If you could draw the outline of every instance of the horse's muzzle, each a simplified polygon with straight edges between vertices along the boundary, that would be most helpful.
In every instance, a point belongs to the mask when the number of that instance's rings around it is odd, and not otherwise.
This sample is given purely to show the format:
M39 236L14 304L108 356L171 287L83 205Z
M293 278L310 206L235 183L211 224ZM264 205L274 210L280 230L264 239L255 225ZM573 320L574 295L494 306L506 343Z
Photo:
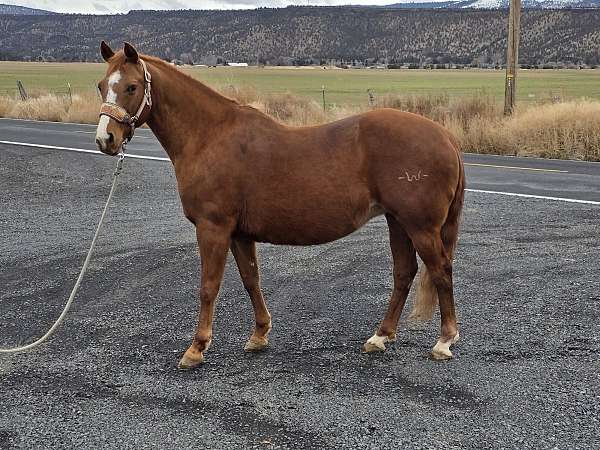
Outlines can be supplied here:
M114 136L112 133L108 133L108 139L104 139L97 137L95 141L98 149L102 152L110 156L118 155L119 151L118 146L115 146Z

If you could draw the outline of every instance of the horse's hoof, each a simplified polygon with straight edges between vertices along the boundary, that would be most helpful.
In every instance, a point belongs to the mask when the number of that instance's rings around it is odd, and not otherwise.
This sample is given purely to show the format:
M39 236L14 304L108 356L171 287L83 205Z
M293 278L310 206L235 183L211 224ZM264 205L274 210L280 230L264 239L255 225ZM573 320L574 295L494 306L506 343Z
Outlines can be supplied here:
M192 356L188 355L189 351L188 349L181 359L178 364L178 369L183 370L188 370L196 368L204 362L204 358L202 353L197 354L200 356L194 355Z
M436 360L448 360L453 358L453 354L450 350L450 345L454 344L459 340L459 336L458 332L453 338L446 342L443 342L440 338L432 350L432 358Z
M385 343L389 341L389 338L386 336L379 336L376 334L369 338L363 346L363 352L367 353L376 352L382 352L386 350Z
M433 359L439 361L452 359L453 355L451 351L449 350L448 346L446 347L447 344L441 344L438 342L434 347L431 354Z
M268 339L263 337L264 338L252 336L247 342L245 345L244 350L247 352L255 352L264 350L267 347L268 343Z

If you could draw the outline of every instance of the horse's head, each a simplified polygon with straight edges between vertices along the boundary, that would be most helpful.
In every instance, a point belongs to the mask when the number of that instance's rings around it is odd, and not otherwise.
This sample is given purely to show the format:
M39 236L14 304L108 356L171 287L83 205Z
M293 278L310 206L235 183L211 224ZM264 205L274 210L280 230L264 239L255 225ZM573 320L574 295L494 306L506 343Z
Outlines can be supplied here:
M124 143L131 138L136 127L140 126L148 119L151 103L150 89L151 83L150 76L145 63L139 56L137 51L131 44L125 43L123 49L115 53L103 40L100 47L103 59L108 63L107 75L97 84L103 99L96 136L96 144L101 151L109 155L116 155Z

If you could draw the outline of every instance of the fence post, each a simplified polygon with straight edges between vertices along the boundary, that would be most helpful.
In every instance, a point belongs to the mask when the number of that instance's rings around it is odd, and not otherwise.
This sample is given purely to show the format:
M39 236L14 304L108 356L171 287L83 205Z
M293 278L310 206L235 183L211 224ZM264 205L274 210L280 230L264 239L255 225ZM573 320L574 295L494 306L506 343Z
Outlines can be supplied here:
M323 110L326 111L326 106L325 91L325 87L326 86L322 85L322 96Z
M374 94L371 89L367 89L369 106L372 107L375 105L375 98Z
M67 82L67 87L70 103L72 106L72 91L71 86L69 82Z
M27 92L26 91L21 81L19 80L17 80L17 85L21 98L22 101L26 101L28 98Z

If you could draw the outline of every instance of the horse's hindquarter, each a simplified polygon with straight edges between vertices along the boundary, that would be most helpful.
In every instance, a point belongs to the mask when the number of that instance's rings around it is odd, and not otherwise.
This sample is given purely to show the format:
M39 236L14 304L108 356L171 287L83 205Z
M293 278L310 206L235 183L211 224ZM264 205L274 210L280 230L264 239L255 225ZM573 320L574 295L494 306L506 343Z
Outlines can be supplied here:
M360 227L371 217L379 212L371 197L368 181L364 149L360 146L358 120L352 118L319 127L297 128L282 128L251 140L244 155L245 173L242 192L243 208L239 224L239 232L259 241L300 245L324 243L343 237Z
M441 226L444 222L451 202L455 194L461 169L457 148L452 142L449 132L436 123L418 115L388 109L384 109L365 114L361 123L361 142L365 150L368 165L369 183L382 207L408 228L420 228L424 226Z

